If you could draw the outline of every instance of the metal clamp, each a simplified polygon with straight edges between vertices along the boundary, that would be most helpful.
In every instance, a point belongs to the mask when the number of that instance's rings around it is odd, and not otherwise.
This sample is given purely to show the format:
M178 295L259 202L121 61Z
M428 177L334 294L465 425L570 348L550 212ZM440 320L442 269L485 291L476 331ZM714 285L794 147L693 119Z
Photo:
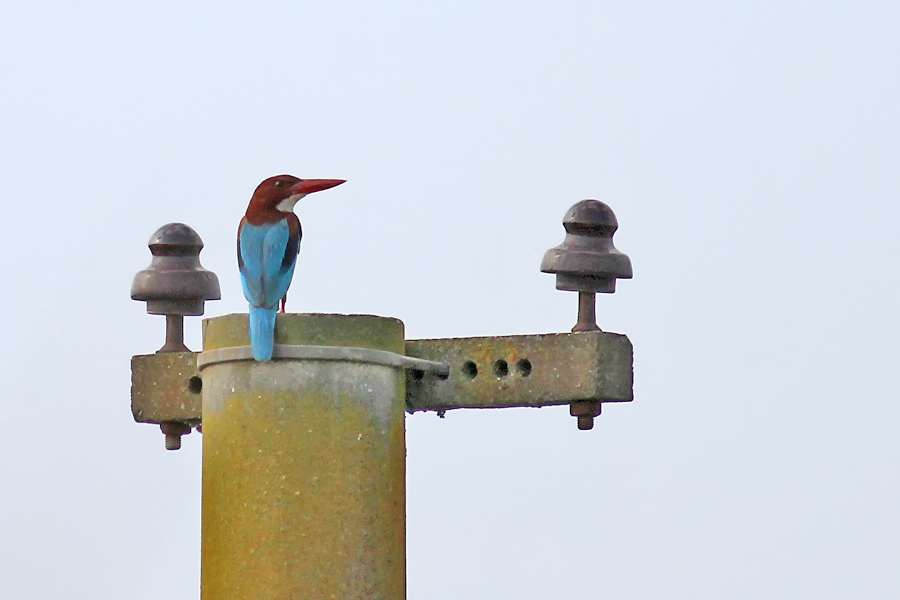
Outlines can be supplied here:
M273 359L313 360L367 363L429 373L443 379L449 378L450 366L446 363L410 357L384 350L356 347L300 345L275 345ZM197 367L201 370L210 365L225 362L244 361L253 360L250 346L239 346L222 348L201 352L197 358Z

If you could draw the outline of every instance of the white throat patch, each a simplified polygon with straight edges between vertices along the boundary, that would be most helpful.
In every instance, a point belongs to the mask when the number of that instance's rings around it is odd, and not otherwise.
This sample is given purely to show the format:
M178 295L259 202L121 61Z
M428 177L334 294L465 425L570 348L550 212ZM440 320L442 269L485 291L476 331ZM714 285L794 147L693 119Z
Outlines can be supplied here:
M307 194L296 194L284 199L276 205L277 210L284 212L292 212L296 203Z

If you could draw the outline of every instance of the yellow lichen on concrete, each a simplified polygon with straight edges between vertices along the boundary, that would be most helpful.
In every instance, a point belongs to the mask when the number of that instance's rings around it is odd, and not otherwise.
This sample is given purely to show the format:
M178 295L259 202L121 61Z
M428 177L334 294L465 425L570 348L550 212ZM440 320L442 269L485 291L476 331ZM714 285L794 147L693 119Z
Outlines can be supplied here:
M380 365L302 360L276 360L265 363L247 361L216 364L204 368L204 431L202 600L229 600L315 598L400 600L405 597L405 464L403 371Z

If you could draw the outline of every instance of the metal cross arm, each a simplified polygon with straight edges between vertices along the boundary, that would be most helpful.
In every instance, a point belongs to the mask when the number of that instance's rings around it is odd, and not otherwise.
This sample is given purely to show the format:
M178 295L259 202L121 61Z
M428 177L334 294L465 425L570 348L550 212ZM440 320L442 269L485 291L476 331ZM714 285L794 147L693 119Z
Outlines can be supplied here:
M410 411L432 410L440 412L451 409L472 408L537 407L577 403L625 402L633 400L632 345L626 336L598 331L580 333L418 340L406 341L406 352L411 356L448 363L451 375L444 379L412 372L407 379L407 404Z
M627 336L597 331L591 332L513 336L409 340L406 344L406 356L449 366L449 375L432 372L412 361L405 365L407 372L406 394L408 411L443 411L462 408L537 407L577 403L626 402L632 400L632 346ZM171 422L200 426L202 422L201 394L202 374L197 364L199 352L170 352L132 357L132 413L137 422L162 424ZM317 346L277 346L286 349L317 349ZM323 356L307 351L308 358L328 359ZM229 317L245 319L244 314Z

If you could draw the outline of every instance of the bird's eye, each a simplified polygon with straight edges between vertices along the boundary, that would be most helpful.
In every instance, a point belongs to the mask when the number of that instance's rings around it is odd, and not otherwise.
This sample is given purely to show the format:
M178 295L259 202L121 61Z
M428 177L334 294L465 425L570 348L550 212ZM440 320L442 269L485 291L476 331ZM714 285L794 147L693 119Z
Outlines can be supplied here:
M276 180L275 182L275 186L279 188L283 187L284 186L284 182L281 180Z

